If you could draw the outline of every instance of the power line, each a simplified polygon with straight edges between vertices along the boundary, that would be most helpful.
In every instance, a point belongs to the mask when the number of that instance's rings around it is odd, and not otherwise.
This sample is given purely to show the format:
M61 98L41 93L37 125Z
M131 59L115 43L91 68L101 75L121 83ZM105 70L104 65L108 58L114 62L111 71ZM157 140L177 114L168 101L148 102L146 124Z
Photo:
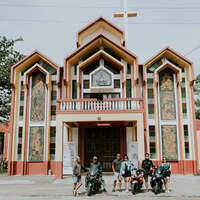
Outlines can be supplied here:
M23 19L7 18L0 18L0 21L11 22L31 22L46 23L88 23L88 21L82 21L76 20L78 21L74 20L56 20L40 19Z
M42 4L44 5L30 4L11 4L1 3L0 6L5 7L14 7L19 8L26 7L35 8L59 8L63 9L67 8L72 9L79 9L77 8L84 9L121 9L121 7L109 6L68 6L64 5L60 6L56 5L48 5ZM135 6L133 7L129 7L129 9L141 9L158 10L162 9L167 10L199 10L200 8L200 6L173 6L175 7L170 6L164 7L166 6Z
M200 49L200 45L199 45L193 49L184 55L184 56L188 56L189 55L195 51L199 49Z
M24 19L8 18L0 18L0 22L27 22L44 23L88 23L88 21L74 20L57 20L41 19ZM128 24L133 25L200 25L200 22L128 22ZM122 23L116 23L119 24L124 24Z

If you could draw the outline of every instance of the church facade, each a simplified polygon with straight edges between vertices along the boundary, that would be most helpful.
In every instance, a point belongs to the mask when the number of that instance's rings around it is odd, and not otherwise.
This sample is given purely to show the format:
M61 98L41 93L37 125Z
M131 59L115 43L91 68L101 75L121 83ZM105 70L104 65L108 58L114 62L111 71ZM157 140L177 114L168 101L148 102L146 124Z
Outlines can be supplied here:
M111 163L117 153L127 155L139 165L144 158L144 153L149 152L155 164L160 164L164 154L171 164L173 173L184 174L197 173L199 167L197 133L196 133L193 91L194 75L192 62L188 60L170 48L166 47L144 63L139 65L137 56L125 48L124 32L104 18L100 17L77 33L77 49L64 59L64 66L58 65L37 50L12 67L11 73L12 95L11 121L10 128L9 164L8 175L15 175L54 174L56 178L62 178L67 164L66 157L73 152L72 157L79 154L83 165L88 166L93 155L97 155L105 171L111 170Z

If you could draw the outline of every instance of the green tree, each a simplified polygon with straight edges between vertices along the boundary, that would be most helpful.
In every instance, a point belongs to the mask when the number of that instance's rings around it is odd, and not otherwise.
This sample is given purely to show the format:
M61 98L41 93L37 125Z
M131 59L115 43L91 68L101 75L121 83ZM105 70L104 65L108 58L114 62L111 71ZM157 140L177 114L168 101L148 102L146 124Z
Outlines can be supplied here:
M4 36L0 36L0 121L8 121L10 117L11 91L10 77L11 67L25 57L24 56L24 55L14 49L14 47L15 43L19 41L23 41L22 37L15 40L11 39L8 39Z
M199 119L200 119L200 74L198 75L197 76L195 80L194 87L195 101L195 108L196 118Z

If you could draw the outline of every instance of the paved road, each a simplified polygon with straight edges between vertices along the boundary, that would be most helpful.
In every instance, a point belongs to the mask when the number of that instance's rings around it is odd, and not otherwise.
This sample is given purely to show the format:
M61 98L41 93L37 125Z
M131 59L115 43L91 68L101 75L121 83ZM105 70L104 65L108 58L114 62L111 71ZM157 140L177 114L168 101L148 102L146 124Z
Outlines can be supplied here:
M172 176L170 188L171 193L162 193L158 195L154 195L151 191L147 193L143 192L134 196L131 193L119 192L112 193L112 176L105 176L106 187L107 191L106 193L101 193L91 197L87 197L83 186L80 190L78 197L73 197L72 192L72 177L66 177L61 180L55 180L53 176L24 176L26 177L18 176L11 176L13 177L5 176L0 176L0 200L42 200L49 199L47 200L74 199L79 199L83 200L88 199L103 200L101 199L118 200L122 199L149 200L155 200L159 199L164 200L176 200L174 199L183 200L187 199L192 200L200 200L200 176L184 175L175 175L177 176Z

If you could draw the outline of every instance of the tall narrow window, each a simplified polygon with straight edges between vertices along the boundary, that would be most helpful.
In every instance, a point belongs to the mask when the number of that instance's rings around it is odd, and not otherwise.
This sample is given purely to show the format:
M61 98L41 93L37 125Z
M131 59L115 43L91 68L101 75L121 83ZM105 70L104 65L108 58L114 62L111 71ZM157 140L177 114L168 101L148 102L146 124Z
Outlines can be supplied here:
M2 131L0 134L0 157L4 157L3 156L4 150L4 134ZM2 158L0 158L0 159L1 159Z
M21 127L19 127L18 132L18 138L17 142L18 140L17 149L17 160L19 160L19 162L22 158L22 136L23 128Z
M22 121L23 120L24 108L24 88L23 81L21 81L20 97L20 105L19 110L20 108L19 113L19 120Z
M78 81L74 80L72 82L72 98L75 99L77 98L77 82Z
M74 65L74 75L77 75L77 65Z
M131 66L128 62L127 67L127 74L131 74Z
M132 91L131 93L132 89L131 84L131 79L127 79L126 82L126 94L127 98L133 97L132 96Z
M187 117L187 108L186 93L186 87L185 78L182 78L181 92L182 100L182 106L183 118L186 119Z
M55 154L56 140L56 127L51 127L50 130L50 160L55 160Z
M51 100L51 120L54 121L56 120L56 107L57 93L57 88L56 81L52 81L52 85Z
M148 118L150 119L154 119L154 95L153 82L153 78L148 78L147 81L147 91L148 107Z
M156 143L155 130L155 126L149 126L149 151L151 155L151 158L154 159L156 158Z
M185 153L185 159L190 159L190 155L189 144L189 138L188 129L188 125L184 125L184 139Z

